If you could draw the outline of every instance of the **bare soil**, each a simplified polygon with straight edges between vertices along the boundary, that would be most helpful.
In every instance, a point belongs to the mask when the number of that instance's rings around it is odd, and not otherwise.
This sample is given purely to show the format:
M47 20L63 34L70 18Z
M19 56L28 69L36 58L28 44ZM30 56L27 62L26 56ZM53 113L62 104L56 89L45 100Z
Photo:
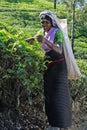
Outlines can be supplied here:
M40 106L32 106L32 107L27 104L22 104L17 110L13 109L12 110L8 110L0 112L0 130L44 130L44 128L48 126L48 123L46 119L45 113L42 107ZM71 130L87 130L87 118L86 114L76 114L78 115L74 115L73 118L73 124Z

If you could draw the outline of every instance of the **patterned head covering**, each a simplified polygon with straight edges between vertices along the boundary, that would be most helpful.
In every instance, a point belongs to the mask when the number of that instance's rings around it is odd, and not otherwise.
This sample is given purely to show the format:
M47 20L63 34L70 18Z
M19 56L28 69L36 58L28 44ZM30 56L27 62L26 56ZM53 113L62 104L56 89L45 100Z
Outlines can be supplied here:
M39 16L41 20L42 15L43 16L47 16L51 18L52 22L52 24L54 27L58 27L56 22L55 19L56 16L53 12L46 10L42 12L41 12Z

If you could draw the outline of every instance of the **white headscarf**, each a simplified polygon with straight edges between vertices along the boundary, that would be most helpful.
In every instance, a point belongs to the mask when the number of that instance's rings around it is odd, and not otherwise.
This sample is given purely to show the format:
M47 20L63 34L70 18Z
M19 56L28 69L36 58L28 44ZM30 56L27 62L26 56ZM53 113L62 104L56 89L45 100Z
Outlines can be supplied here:
M52 21L52 24L55 28L57 25L57 24L54 18L55 14L53 12L49 11L46 10L46 11L41 12L39 16L40 18L42 15L46 15L50 17Z
M79 69L76 63L73 53L70 42L68 35L67 26L67 19L58 19L56 15L51 11L46 10L42 12L41 12L39 16L40 17L42 16L40 15L45 15L49 16L52 20L52 23L54 27L56 26L62 31L64 39L63 46L65 58L67 66L68 78L69 79L76 79L82 76L81 75L81 74Z

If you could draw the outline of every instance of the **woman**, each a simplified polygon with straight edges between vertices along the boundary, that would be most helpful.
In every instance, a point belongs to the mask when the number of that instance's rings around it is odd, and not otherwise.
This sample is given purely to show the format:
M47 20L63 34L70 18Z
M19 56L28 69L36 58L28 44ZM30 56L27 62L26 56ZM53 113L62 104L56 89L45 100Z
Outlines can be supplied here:
M42 47L45 53L45 57L46 63L47 68L44 75L44 85L45 103L45 107L46 113L50 127L48 130L59 130L57 129L64 130L68 130L68 127L70 127L72 123L72 114L71 109L70 94L68 85L67 72L66 64L64 55L63 46L63 37L62 32L57 25L57 24L54 18L53 17L53 12L49 11L44 11L40 13L40 21L44 31L44 36L36 36L37 40L42 43ZM27 41L33 41L29 39L28 39Z

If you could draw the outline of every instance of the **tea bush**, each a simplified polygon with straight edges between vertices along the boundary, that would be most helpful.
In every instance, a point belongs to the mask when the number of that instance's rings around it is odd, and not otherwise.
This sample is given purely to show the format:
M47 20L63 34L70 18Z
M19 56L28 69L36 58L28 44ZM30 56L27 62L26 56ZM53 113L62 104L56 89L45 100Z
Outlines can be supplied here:
M15 3L20 2L33 2L35 0L5 0L3 1ZM2 1L4 0L0 0Z
M85 59L79 59L78 58L77 63L80 69L82 76L82 77L76 80L69 81L69 82L71 93L72 100L75 102L75 101L79 102L80 106L80 111L82 109L86 110L87 108L87 104L86 106L87 100L87 60Z
M11 33L10 33L3 28L3 29L0 30L0 62L0 89L2 90L1 93L0 98L5 98L1 100L3 100L9 104L14 106L17 107L19 101L25 101L25 99L29 100L29 102L32 101L32 94L33 96L36 95L41 94L43 85L42 84L43 80L43 76L42 76L44 68L43 57L43 53L42 53L40 45L39 46L38 42L34 42L33 45L29 44L30 43L25 43L23 34L21 32L21 35L18 31L14 30L13 32L16 32L15 35ZM2 95L3 93L3 97Z

